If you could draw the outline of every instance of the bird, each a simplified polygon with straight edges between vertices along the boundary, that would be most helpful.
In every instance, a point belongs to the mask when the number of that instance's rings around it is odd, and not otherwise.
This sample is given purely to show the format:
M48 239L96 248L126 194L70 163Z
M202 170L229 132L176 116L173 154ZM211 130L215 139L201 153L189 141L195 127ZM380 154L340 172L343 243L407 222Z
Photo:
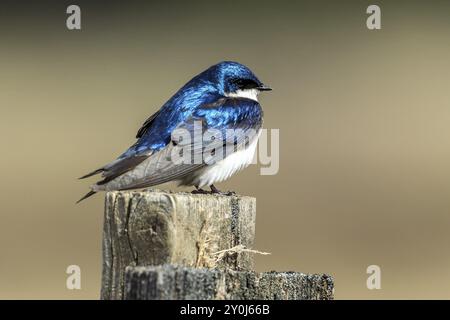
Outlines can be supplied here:
M180 89L157 111L146 120L137 132L136 142L115 160L79 178L83 179L100 174L102 179L90 186L90 191L76 203L80 202L100 191L114 191L146 188L168 182L175 182L183 186L195 186L193 193L223 193L213 185L220 183L246 167L252 162L263 123L263 111L258 101L258 96L261 92L273 90L268 86L263 84L247 66L233 61L222 61L212 66L195 76ZM212 131L217 132L208 139L189 139L183 136L177 137L174 133L178 131L193 134L196 129L196 124L201 124L201 133ZM173 155L181 155L184 153L200 161L174 161ZM203 155L208 148L209 161ZM204 186L210 186L210 191L203 190ZM233 132L233 137L229 137L228 132ZM223 149L228 151L222 153L219 147Z

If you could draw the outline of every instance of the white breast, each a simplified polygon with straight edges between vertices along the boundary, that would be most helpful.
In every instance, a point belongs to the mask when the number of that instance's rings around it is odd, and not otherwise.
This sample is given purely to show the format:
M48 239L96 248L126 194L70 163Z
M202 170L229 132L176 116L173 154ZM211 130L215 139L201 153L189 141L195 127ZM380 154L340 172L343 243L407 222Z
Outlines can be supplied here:
M259 91L256 89L246 89L242 90L238 90L235 92L226 94L227 97L244 98L250 99L256 101L258 101L258 97Z
M240 150L232 154L212 165L203 168L192 174L192 176L185 180L185 182L189 181L188 184L197 186L200 188L224 181L239 171L251 164L256 148L258 139L261 131L259 131L255 139L250 143L246 149Z

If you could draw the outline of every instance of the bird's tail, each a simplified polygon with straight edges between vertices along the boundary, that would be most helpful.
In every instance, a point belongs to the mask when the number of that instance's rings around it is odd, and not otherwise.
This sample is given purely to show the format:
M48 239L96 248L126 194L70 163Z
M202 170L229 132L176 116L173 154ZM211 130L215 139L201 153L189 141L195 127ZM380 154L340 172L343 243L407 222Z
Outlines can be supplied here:
M76 202L77 204L86 199L97 193L97 192L92 190L90 191L79 200Z
M104 168L100 168L100 169L95 170L79 178L80 179L84 179L100 173L104 171Z

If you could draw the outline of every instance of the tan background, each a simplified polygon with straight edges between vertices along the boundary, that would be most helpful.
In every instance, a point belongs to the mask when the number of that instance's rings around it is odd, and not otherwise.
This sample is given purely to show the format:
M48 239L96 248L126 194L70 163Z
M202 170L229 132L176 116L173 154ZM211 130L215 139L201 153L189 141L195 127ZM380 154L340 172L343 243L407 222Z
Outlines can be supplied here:
M99 298L103 195L75 206L75 201L86 192L90 181L76 181L77 177L111 160L134 142L134 135L141 123L196 73L221 60L235 60L246 64L276 90L260 98L265 114L265 128L280 128L281 144L281 169L277 176L260 176L258 167L254 166L219 187L256 197L258 205L256 249L272 252L271 256L257 257L257 270L291 270L333 274L336 281L336 298L450 298L450 213L450 110L449 106L450 54L448 2L406 1L376 1L382 7L382 31L369 31L365 25L367 1L331 1L292 2L275 1L167 2L160 4L134 2L120 5L116 3L97 5L81 0L83 30L77 32L65 29L65 9L69 2L60 1L3 5L0 17L0 132L2 151L0 250L0 298ZM65 268L72 263L82 268L82 291L70 291L65 288ZM372 263L382 267L382 290L370 291L366 288L366 267Z

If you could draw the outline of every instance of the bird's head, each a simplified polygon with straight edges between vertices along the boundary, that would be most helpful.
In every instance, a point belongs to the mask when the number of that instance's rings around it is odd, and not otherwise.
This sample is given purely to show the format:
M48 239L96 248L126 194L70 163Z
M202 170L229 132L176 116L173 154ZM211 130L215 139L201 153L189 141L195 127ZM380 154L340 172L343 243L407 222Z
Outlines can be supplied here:
M222 95L230 97L241 97L256 100L258 95L261 91L269 91L273 89L263 84L249 68L239 63L230 61L223 61L211 67L205 72L214 79L218 90Z

